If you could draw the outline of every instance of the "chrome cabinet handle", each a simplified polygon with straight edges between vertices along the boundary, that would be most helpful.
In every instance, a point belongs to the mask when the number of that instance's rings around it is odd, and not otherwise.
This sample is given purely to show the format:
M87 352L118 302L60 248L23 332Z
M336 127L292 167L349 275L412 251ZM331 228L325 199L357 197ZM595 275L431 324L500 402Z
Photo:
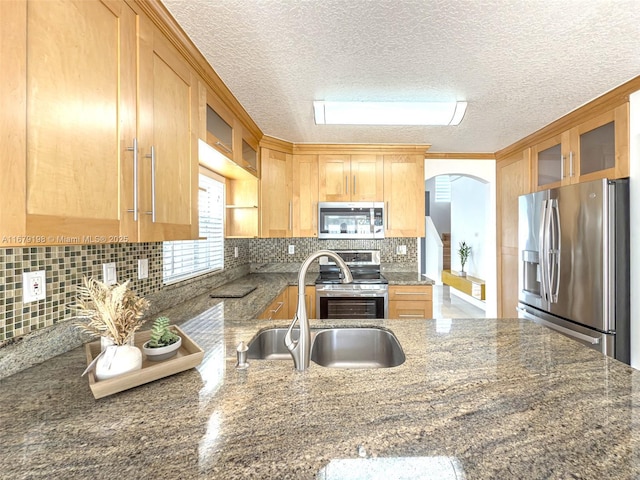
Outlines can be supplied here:
M292 229L293 210L292 200L289 203L289 231L293 230Z
M278 302L278 307L274 310L273 311L274 314L277 314L284 304L284 302Z
M399 314L398 317L401 318L424 318L424 316L423 315L415 314Z
M428 295L428 293L426 292L394 292L395 295Z
M227 146L219 141L216 141L216 145L220 147L229 153L233 153L232 149L231 149Z
M129 209L126 211L133 214L134 221L138 222L138 143L137 138L133 138L133 147L127 147L127 151L133 151L133 209Z
M151 146L151 153L144 156L151 159L151 194L152 208L150 212L148 211L144 213L152 216L152 222L155 223L156 221L156 165L155 150L153 146Z
M350 193L349 192L348 176L345 176L345 180L346 194Z
M356 192L356 175L354 175L353 178L353 193L355 196Z
M560 180L562 180L566 177L564 175L565 167L565 155L561 155L561 171Z
M570 151L569 158L569 176L572 177L574 176L573 163L573 151Z

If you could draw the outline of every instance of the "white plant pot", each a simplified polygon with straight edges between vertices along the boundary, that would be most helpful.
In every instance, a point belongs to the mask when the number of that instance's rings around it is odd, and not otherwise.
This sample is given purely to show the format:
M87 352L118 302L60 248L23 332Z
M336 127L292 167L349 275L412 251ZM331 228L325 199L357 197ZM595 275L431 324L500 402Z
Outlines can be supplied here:
M95 369L95 373L97 380L105 380L127 373L142 369L142 353L138 347L127 345L111 345L106 347L105 351L97 361Z
M143 345L142 350L148 360L153 361L160 361L165 360L172 357L176 354L182 343L182 339L183 338L179 337L178 341L170 345L163 347L152 348L148 347L148 341Z

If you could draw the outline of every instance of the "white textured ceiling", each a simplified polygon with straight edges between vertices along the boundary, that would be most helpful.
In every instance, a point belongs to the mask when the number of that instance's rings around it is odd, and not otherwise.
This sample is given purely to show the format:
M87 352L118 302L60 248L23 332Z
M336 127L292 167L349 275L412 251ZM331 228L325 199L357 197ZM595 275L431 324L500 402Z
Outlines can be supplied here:
M431 143L431 152L493 152L505 147L598 96L640 74L640 0L162 0L181 26L265 134L298 143ZM465 118L458 127L315 126L312 105L313 100L415 100L426 101L467 100L469 104Z

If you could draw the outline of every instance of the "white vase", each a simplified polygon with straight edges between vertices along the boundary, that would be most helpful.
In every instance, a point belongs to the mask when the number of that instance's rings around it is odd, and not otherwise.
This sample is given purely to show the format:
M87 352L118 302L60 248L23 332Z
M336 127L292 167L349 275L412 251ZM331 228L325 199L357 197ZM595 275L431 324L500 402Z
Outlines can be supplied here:
M141 369L142 365L142 353L138 347L127 345L109 345L96 364L95 373L97 380L105 380L127 373Z

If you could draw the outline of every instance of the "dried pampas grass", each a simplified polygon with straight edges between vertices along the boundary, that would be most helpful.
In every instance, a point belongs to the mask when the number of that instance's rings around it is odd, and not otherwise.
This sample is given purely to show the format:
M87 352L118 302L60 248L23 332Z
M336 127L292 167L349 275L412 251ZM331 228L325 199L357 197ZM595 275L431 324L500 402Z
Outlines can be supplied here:
M77 317L86 321L75 325L83 331L95 336L101 336L109 338L117 345L126 345L135 333L143 324L142 317L149 306L149 302L145 299L137 296L129 288L129 281L109 286L93 278L84 277L82 286L78 287L77 303L71 306L76 310Z

